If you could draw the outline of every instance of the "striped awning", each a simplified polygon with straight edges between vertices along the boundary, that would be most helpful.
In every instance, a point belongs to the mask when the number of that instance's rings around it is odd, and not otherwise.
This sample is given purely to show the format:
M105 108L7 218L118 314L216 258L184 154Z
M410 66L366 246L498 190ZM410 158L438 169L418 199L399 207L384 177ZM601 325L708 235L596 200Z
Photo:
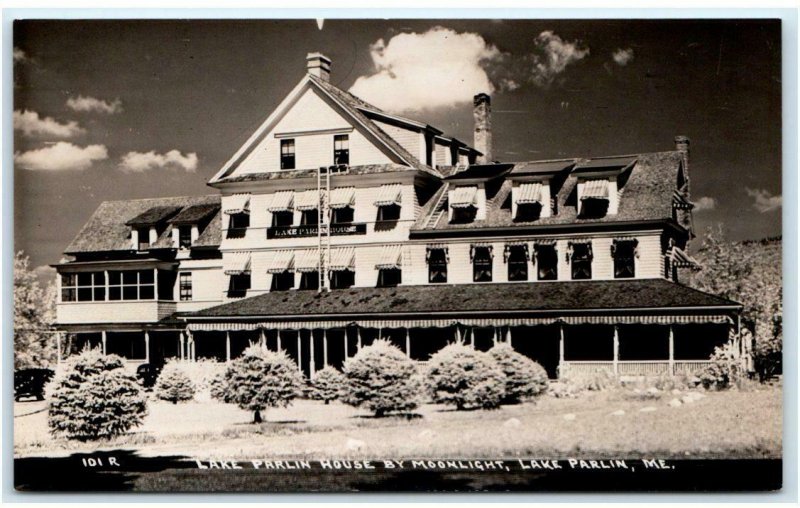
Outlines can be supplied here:
M515 193L515 202L518 204L526 204L541 203L542 186L542 182L532 182L528 183L524 183L520 184Z
M402 266L402 245L387 245L382 248L378 263L376 265L376 269L400 269Z
M271 212L288 211L292 210L294 198L294 191L281 191L272 195L272 199L266 209Z
M675 246L671 247L671 253L670 255L673 266L684 268L699 269L702 267L696 260L681 249Z
M319 204L319 193L315 190L307 190L296 194L294 198L294 206L297 210L304 211L317 209Z
M238 194L234 194L225 198L224 201L225 205L224 210L224 214L230 214L249 213L249 204L251 195L248 193L242 193Z
M452 198L449 203L452 208L464 208L476 205L476 201L478 186L461 186L455 188L452 194Z
M596 179L594 180L588 180L584 182L581 194L581 200L586 199L609 199L608 180L604 179Z
M319 251L316 249L310 249L298 251L295 257L294 266L295 271L300 272L309 272L318 271L319 263Z
M234 253L229 253L224 255L223 260L223 270L226 275L249 273L251 264L251 252L236 252Z
M378 196L374 204L377 206L386 206L395 205L399 206L401 204L402 192L402 188L401 184L384 184L379 189Z
M351 247L339 248L331 249L331 255L329 269L332 271L348 270L355 271L355 249Z
M290 250L281 250L274 253L267 267L267 272L271 274L277 274L292 270L292 268L294 257L294 252Z
M341 188L335 188L331 190L330 197L330 207L334 209L349 207L355 205L355 187L343 187Z

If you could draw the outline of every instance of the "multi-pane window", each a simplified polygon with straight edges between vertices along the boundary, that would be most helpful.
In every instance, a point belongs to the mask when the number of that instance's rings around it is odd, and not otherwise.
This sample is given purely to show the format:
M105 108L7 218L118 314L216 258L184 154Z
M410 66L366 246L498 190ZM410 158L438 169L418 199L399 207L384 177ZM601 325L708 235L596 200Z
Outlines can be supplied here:
M334 164L340 164L349 165L349 136L345 134L343 135L334 135Z
M61 302L87 301L104 301L106 295L105 276L105 272L81 272L79 273L61 274Z
M429 283L447 283L447 252L445 248L432 248L427 250L429 273Z
M398 268L387 268L379 270L378 279L378 287L393 287L397 286L402 283L402 270Z
M230 276L228 292L228 298L239 298L244 297L251 286L251 275L248 273L241 273L239 274L234 274Z
M285 227L292 226L293 222L293 211L276 211L272 213L272 227Z
M181 301L188 301L192 300L192 276L191 272L183 272L179 274L179 292Z
M330 272L330 285L332 289L346 289L352 287L355 281L355 272L351 270L336 270Z
M227 238L241 238L245 236L247 229L250 225L250 215L247 213L237 213L229 215L229 222L227 234Z
M349 206L344 207L332 209L331 224L351 224L354 219L354 209Z
M300 285L299 289L304 290L317 290L319 287L319 271L310 271L308 272L302 272L301 275Z
M280 159L281 169L295 169L295 139L284 139L280 141Z
M573 280L584 280L592 278L592 252L591 243L585 242L587 243L575 243L571 244L572 253L570 257L571 265L571 276Z
M192 240L191 235L192 227L187 225L188 226L179 226L179 248L187 248L191 247Z
M612 246L612 254L614 261L614 278L635 278L635 261L637 246L637 241L635 240L615 240Z
M137 228L138 238L138 250L147 250L150 246L149 234L150 229L149 228Z
M317 208L313 209L307 210L302 210L301 215L301 225L305 226L312 225L317 225L319 220L319 214Z
M286 291L292 289L294 286L294 272L288 271L284 271L284 272L272 274L271 291Z
M557 274L558 260L556 248L555 244L536 244L534 248L535 248L537 275L537 280L557 280Z
M489 246L473 246L472 249L473 273L473 282L492 282L492 248Z
M147 270L108 271L108 292L109 300L151 300L155 299L155 278L153 269Z
M508 281L528 281L528 250L527 245L510 245L506 247L506 256L508 267Z

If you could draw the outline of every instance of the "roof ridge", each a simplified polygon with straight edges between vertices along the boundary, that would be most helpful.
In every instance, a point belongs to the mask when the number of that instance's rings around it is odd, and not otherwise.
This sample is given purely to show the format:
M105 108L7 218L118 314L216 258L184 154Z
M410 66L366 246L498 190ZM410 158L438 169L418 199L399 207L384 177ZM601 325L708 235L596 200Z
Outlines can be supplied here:
M195 199L207 197L221 197L221 194L207 194L203 195L193 195L171 196L164 197L144 198L120 199L108 200L104 200L100 202L100 204L109 203L134 202L151 201L169 199Z

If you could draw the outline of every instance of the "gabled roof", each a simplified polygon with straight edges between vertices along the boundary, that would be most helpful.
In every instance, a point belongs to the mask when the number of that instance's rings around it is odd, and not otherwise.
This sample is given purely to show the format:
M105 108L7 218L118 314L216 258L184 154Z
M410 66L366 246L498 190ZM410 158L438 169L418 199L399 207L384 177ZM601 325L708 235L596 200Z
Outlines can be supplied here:
M541 175L555 174L572 168L576 163L578 159L564 159L562 160L530 161L515 163L513 168L509 175L514 176Z
M662 279L629 279L625 280L548 282L524 284L506 283L482 284L399 286L394 288L354 288L321 293L314 291L292 291L272 292L217 306L184 315L190 322L192 318L257 317L279 316L288 319L293 316L357 314L387 317L393 314L413 314L485 312L521 311L538 312L598 312L635 309L658 309L665 312L698 308L724 308L732 310L740 306L735 302Z
M482 179L492 179L506 174L515 165L508 163L499 163L495 164L475 165L468 166L466 169L451 174L444 179L450 181L459 180Z
M216 212L220 208L217 204L209 203L189 206L184 208L167 222L172 224L179 225L197 224L204 220Z
M140 226L150 226L157 225L165 221L177 213L181 210L181 206L155 206L147 210L126 222L126 225L135 227Z
M102 202L66 249L65 254L118 251L131 251L131 228L128 223L154 209L172 209L178 213L187 208L197 205L214 205L219 207L220 199L219 195L210 195L206 196L158 198ZM201 233L205 245L219 245L221 238L219 231L220 225L214 224L215 220L221 221L217 215ZM171 225L168 225L160 235L153 247L171 247ZM216 234L208 233L216 229Z
M636 162L638 156L632 155L634 156L625 156L605 157L595 158L578 162L572 172L593 171L612 171L624 169Z
M220 181L229 182L248 182L278 180L316 177L317 170L283 170L278 172L249 173L231 177L227 177ZM358 175L408 171L413 168L399 164L391 164L374 164L368 165L348 166L347 174L352 175Z

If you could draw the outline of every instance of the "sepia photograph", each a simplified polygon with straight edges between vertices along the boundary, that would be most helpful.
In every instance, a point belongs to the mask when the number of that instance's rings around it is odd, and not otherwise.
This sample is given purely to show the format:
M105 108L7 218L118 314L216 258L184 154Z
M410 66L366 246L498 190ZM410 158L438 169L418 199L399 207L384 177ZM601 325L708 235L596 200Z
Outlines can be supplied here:
M13 449L14 489L23 492L634 492L779 491L783 486L782 22L776 19L18 19L13 22Z

